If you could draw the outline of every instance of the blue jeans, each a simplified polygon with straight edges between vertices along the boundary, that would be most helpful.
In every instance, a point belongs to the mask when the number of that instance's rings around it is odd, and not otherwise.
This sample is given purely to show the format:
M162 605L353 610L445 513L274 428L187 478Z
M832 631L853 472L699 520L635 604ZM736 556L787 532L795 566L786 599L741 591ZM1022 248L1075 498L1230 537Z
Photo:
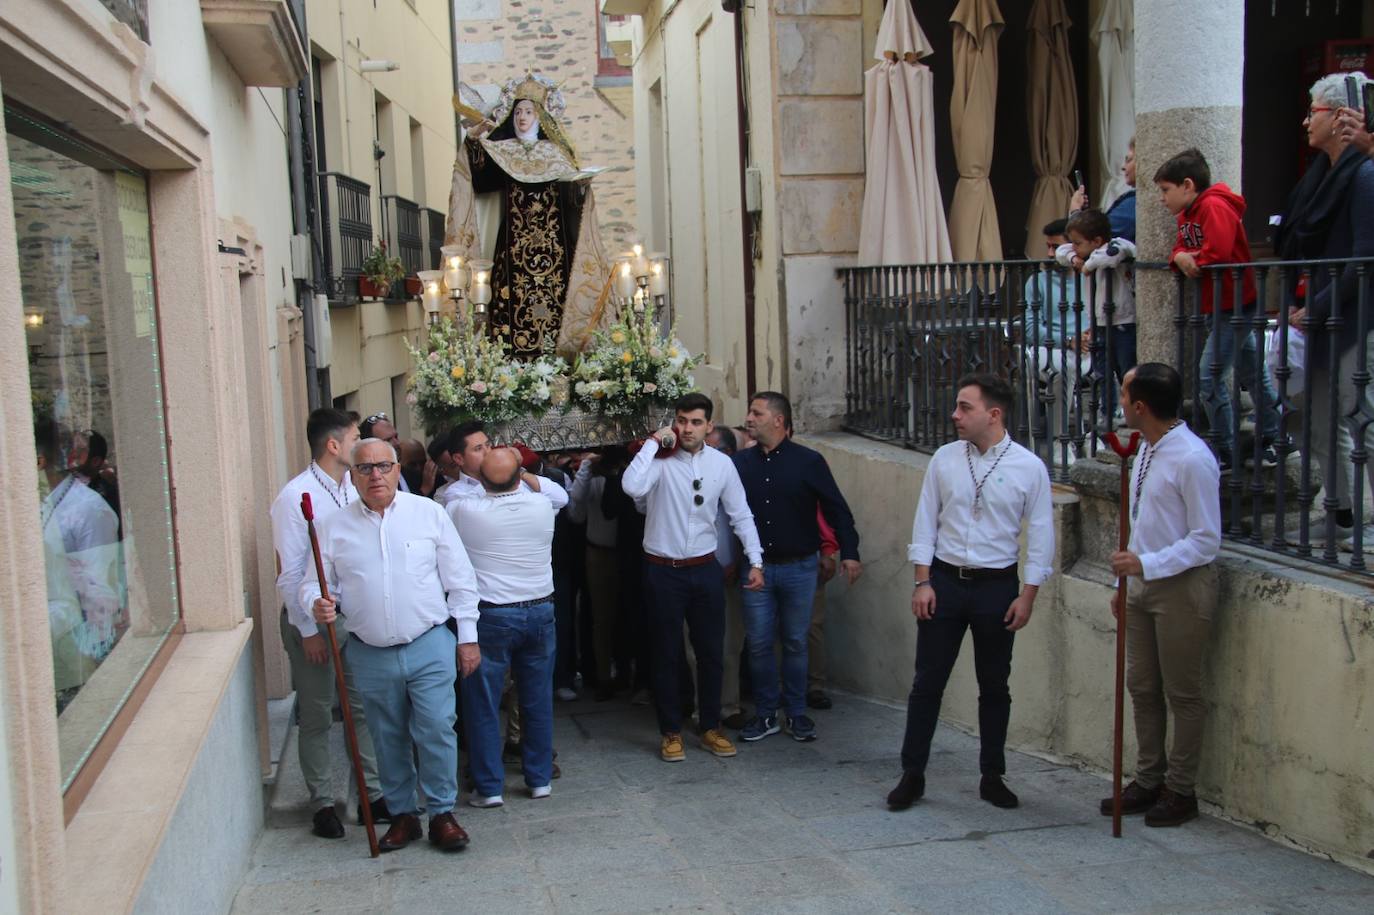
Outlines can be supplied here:
M426 811L430 817L452 811L458 797L454 686L456 675L456 637L440 624L406 645L381 648L371 646L354 637L349 640L348 659L356 686L362 697L377 756L380 783L388 809L394 814L416 813L417 757L419 762L418 784L426 799Z
M808 664L807 638L817 583L817 557L813 555L805 559L784 564L764 563L764 589L757 591L742 589L742 607L750 664L750 672L758 716L771 716L780 708L790 717L804 714ZM781 692L774 648L776 639L781 639L782 649Z
M502 795L504 786L503 743L499 708L508 669L512 674L520 706L522 763L526 786L535 788L551 784L553 761L553 678L556 652L555 609L553 600L527 607L483 607L478 623L478 642L482 660L475 672L464 681L462 695L471 770L477 794L486 797Z
M1258 329L1247 329L1238 334L1230 325L1230 313L1220 315L1221 326L1210 329L1201 357L1199 366L1200 390L1209 425L1217 434L1222 454L1234 457L1234 415L1229 386L1225 376L1228 368L1238 372L1240 382L1250 390L1256 404L1257 426L1262 441L1269 444L1276 439L1279 429L1279 415L1277 409L1277 393L1271 376L1260 351ZM1241 310L1246 317L1253 318L1256 310L1253 305ZM1261 373L1262 382L1259 391L1254 390L1257 367ZM1214 361L1220 362L1220 377L1213 377ZM1235 344L1237 336L1241 337L1240 353L1236 353Z

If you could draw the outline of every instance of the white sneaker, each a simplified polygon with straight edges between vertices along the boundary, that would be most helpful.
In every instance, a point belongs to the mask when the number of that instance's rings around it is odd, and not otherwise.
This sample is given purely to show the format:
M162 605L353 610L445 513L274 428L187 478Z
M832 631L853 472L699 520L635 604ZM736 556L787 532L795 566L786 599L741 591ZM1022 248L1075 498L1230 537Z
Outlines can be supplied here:
M550 797L551 793L551 785L544 785L546 786L531 788L530 791L530 795L532 799L542 799Z
M1374 524L1367 524L1363 527L1361 544L1363 552L1374 552ZM1342 539L1339 546L1342 552L1354 552L1354 536L1352 531L1351 535ZM1338 528L1338 532L1343 529Z
M576 701L579 695L572 689L568 687L561 687L555 690L555 698L560 701L567 702Z
M474 795L469 798L467 803L474 808L493 808L503 806L504 801L501 795L487 797Z

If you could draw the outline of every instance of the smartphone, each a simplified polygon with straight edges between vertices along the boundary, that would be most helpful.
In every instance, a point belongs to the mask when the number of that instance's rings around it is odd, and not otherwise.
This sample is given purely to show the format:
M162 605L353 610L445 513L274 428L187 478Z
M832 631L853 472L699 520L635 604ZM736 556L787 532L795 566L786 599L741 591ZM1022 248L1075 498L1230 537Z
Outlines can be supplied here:
M1076 168L1073 173L1074 189L1076 190L1081 187L1086 188L1081 170Z
M1352 110L1359 110L1361 107L1361 95L1358 80L1353 76L1345 76L1346 100L1346 107Z
M1363 106L1365 130L1370 133L1374 133L1374 82L1366 82L1363 88Z

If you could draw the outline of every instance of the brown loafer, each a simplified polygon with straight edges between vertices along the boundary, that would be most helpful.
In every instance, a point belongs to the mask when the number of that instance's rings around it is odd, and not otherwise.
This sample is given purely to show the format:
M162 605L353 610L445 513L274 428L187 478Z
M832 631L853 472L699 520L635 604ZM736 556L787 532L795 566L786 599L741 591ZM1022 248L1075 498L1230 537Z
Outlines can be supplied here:
M470 841L469 836L459 824L453 814L449 812L430 818L428 834L430 842L443 850L460 850L466 847Z
M1143 788L1138 782L1133 780L1122 790L1122 815L1133 815L1145 813L1151 809L1159 799L1162 791L1162 785L1154 788ZM1103 816L1112 816L1114 811L1114 800L1111 796L1100 800L1100 811Z
M380 851L385 852L399 850L405 847L412 841L422 837L423 831L418 817L413 814L393 815L391 825L387 832L382 836L378 843Z

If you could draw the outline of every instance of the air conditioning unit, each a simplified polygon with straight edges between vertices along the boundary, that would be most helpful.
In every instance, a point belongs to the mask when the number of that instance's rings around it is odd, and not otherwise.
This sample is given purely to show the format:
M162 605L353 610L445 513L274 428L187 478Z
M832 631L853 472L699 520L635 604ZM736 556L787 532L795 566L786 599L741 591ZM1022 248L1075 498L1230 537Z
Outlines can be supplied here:
M332 362L332 330L330 318L330 310L327 295L317 293L314 297L315 360L316 367L320 369L329 368Z

